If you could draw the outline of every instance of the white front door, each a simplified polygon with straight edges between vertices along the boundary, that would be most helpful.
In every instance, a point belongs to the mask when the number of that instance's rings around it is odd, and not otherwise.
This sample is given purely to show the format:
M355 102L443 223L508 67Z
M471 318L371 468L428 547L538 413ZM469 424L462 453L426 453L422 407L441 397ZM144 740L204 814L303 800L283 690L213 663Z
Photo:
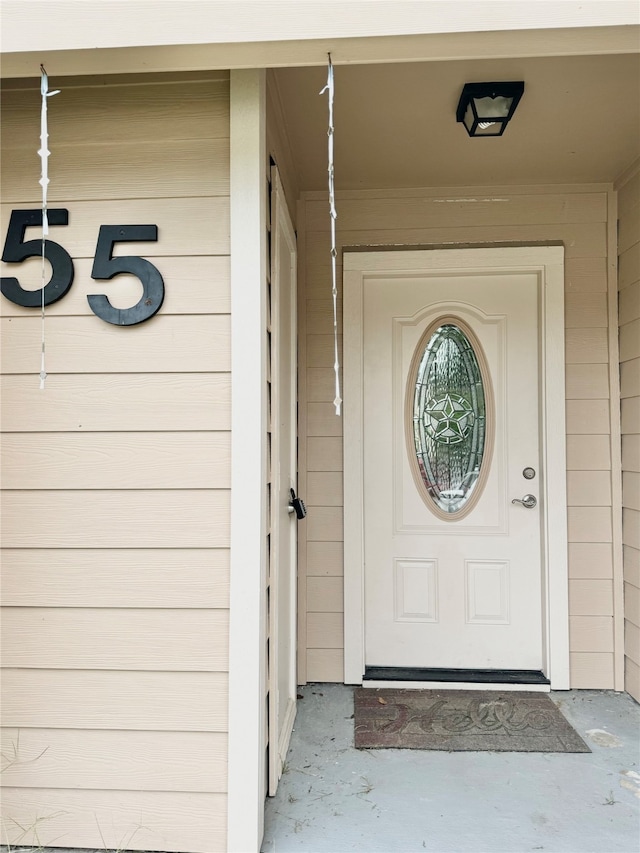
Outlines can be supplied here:
M436 680L440 677L465 681L465 673L492 671L499 682L537 677L533 673L548 673L548 500L546 378L555 368L547 363L545 290L539 268L496 265L494 249L371 254L371 268L360 276L360 331L355 334L361 354L360 438L362 471L363 663L367 677ZM354 344L345 320L345 379ZM350 539L350 523L345 517L345 539ZM350 398L345 392L345 418Z
M269 695L268 712L269 796L275 795L285 760L296 712L296 617L297 539L296 516L289 511L290 490L296 488L297 438L297 416L296 253L295 235L288 211L278 170L274 165L272 173L271 236L271 334L270 477L269 629Z

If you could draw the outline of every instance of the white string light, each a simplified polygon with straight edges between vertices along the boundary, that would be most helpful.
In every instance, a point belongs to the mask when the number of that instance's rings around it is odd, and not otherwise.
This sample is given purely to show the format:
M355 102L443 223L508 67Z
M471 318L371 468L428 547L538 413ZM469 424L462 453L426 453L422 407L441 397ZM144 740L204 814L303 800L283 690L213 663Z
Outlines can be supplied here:
M328 54L328 74L327 83L320 93L328 92L328 109L329 113L328 136L328 178L331 238L332 289L333 305L334 347L335 397L333 402L336 410L336 415L340 415L342 399L340 392L337 310L337 274L336 223L337 215L335 203L334 168L334 121L333 117L334 97L334 78L331 54Z
M47 196L49 180L48 173L48 160L50 152L48 148L47 98L59 93L60 90L48 91L48 78L44 68L41 64L41 97L42 101L41 110L40 147L38 152L41 162L41 177L39 182L42 188L42 211L41 292L42 296L41 309L41 351L40 390L44 390L46 377L45 360L45 298L44 294L45 282L45 257L46 237L48 233Z

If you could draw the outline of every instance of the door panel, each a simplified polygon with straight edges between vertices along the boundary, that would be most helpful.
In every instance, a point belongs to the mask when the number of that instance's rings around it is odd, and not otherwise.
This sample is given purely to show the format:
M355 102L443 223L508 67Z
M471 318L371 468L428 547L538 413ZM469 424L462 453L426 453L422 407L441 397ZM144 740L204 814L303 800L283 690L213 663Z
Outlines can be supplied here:
M537 274L470 275L405 275L373 277L365 282L363 297L363 403L365 664L371 666L474 669L542 669L541 505L528 509L511 501L529 492L539 495L540 473L539 419L538 278ZM407 436L414 386L407 387L408 376L418 346L429 328L457 320L472 332L486 367L489 404L487 415L486 478L470 512L440 512L412 472L410 454L416 452ZM536 479L527 482L522 473L527 466L536 470Z
M289 511L290 489L296 487L297 408L296 373L296 250L295 235L288 212L278 171L274 166L272 173L271 250L271 451L269 619L269 796L275 795L287 752L296 712L296 620L297 532L295 515Z
M349 683L362 684L366 665L373 663L364 642L379 644L374 653L386 654L386 630L397 648L414 663L434 669L435 661L462 662L461 670L490 661L503 668L540 668L555 690L569 688L569 662L564 355L564 252L562 246L497 247L370 251L344 253L344 602L345 679ZM411 478L401 413L409 354L419 338L418 324L428 322L429 310L463 314L479 338L490 369L496 409L491 471L475 506L451 522L430 511ZM418 282L422 296L396 309L385 281L399 294L405 282ZM532 613L529 637L509 640L510 625L523 625ZM534 493L539 500L532 510L511 501ZM538 575L524 569L532 553L539 556ZM369 613L368 593L378 600L378 613ZM468 290L453 292L450 284L467 280ZM476 652L474 635L483 632L485 645ZM533 481L523 477L526 466L537 470ZM540 431L532 444L530 424ZM371 517L370 502L381 502ZM372 679L389 677L384 670ZM503 288L510 276L514 287ZM439 409L429 402L424 411ZM481 287L470 290L473 278ZM421 674L414 668L410 681Z

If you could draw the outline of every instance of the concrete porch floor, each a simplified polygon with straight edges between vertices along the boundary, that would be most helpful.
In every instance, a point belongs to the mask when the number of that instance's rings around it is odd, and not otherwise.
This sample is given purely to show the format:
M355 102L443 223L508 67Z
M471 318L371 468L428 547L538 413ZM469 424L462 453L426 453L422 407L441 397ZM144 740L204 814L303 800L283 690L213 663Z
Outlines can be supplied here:
M396 853L463 851L486 853L541 851L556 853L636 853L640 848L640 706L629 695L603 691L552 692L551 697L592 750L592 754L490 753L455 753L408 750L356 750L353 746L353 687L334 684L311 684L300 688L296 723L284 771L276 797L267 800L263 853L294 851L345 853L349 851Z

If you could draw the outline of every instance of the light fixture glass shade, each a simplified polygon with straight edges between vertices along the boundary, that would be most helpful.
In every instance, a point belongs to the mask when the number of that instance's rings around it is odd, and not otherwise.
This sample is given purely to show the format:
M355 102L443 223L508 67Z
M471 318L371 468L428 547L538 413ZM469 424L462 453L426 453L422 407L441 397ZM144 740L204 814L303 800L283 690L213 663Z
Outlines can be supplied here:
M470 136L499 136L503 134L507 124L511 118L519 101L524 89L524 83L520 82L512 83L487 83L465 84L457 110L457 121L463 122Z
M495 97L474 98L475 109L480 120L489 120L497 118L506 119L509 115L513 99L512 97L495 96Z

